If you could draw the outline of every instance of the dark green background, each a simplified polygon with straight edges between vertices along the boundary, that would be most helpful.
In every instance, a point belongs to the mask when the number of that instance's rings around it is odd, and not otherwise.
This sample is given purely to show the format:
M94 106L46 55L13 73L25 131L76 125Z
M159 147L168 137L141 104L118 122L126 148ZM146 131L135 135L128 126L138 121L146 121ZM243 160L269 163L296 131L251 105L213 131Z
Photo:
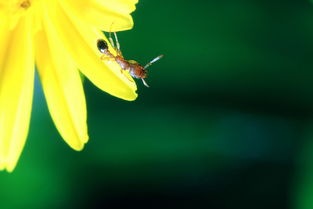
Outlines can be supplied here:
M12 174L0 172L0 209L29 208L190 208L235 209L282 208L313 209L313 14L313 4L307 0L264 1L260 0L200 0L196 1L178 0L141 0L134 15L135 25L134 30L118 33L125 57L144 63L162 53L166 57L150 67L150 77L146 80L152 88L146 88L138 80L139 98L134 102L126 102L110 96L86 81L85 86L88 108L88 118L90 141L82 152L75 152L66 145L57 132L49 115L39 82L37 80L30 132L27 143L18 165Z

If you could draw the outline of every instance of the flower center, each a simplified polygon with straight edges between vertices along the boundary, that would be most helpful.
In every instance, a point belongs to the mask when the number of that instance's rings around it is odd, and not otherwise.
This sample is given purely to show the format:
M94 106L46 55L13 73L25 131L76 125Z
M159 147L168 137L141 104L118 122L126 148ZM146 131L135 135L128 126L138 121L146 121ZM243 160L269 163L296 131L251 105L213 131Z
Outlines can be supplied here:
M23 0L25 1L21 2L20 7L26 9L28 9L31 5L31 4L30 0Z
M8 21L10 29L13 29L16 25L20 19L22 17L26 15L30 15L34 12L31 12L31 7L33 7L33 1L35 0L3 0L5 1L0 0L1 1L3 1L0 4L0 8L1 12L3 12L7 14L6 16L8 17Z

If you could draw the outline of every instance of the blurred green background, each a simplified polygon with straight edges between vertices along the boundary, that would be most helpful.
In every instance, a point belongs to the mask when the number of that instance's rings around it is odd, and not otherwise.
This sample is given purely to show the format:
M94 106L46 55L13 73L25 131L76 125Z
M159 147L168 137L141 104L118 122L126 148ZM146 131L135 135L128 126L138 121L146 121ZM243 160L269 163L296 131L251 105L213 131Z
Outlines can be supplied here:
M139 80L139 98L134 102L123 101L102 92L89 82L85 81L90 141L82 152L75 152L66 145L57 132L49 115L38 79L36 85L31 125L28 140L17 167L12 174L0 172L0 209L29 208L209 208L215 209L252 208L276 208L313 209L313 4L308 0L236 0L199 0L194 2L183 0L141 0L134 14L135 26L133 30L118 33L124 56L143 63L160 54L165 54L165 58L150 67L148 82L152 88L145 88Z

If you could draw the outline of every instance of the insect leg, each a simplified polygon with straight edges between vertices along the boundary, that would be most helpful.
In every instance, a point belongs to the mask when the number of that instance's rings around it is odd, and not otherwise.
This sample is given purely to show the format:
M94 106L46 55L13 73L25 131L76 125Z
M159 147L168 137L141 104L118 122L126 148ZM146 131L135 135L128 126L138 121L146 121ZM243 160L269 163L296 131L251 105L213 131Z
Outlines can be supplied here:
M149 86L143 78L141 79L143 83L146 87L150 87Z
M116 32L114 32L115 40L116 44L116 48L118 55L122 56L122 53L120 49L120 45L118 40Z
M114 23L114 21L113 21L110 26L109 33L109 40L113 48L115 48L115 46L112 36L112 27Z
M114 58L110 57L106 55L103 55L99 58L103 61L105 61L109 62L114 61Z
M109 40L113 48L115 48L115 45L111 35L112 33L110 30L109 35Z
M144 66L144 69L148 68L150 66L157 61L163 57L163 55L161 55L157 57L152 60Z

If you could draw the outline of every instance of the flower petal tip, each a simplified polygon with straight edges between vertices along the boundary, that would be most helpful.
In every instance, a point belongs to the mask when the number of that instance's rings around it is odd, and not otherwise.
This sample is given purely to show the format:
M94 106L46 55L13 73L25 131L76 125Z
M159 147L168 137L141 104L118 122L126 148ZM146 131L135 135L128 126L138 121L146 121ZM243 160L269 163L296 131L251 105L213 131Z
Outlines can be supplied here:
M88 136L84 136L86 137L82 138L80 143L73 144L69 144L70 147L76 151L81 151L83 150L86 143L88 142L89 138Z
M0 170L5 170L9 173L12 173L14 170L17 164L17 160L19 159L9 162L5 163L2 168L0 165Z
M137 99L138 95L136 92L133 92L133 94L131 94L123 98L124 100L129 101L133 101Z
M15 165L11 167L7 167L6 170L8 173L12 173L15 168L16 165Z
M1 164L0 165L0 171L4 170L5 168L5 164L3 163Z

